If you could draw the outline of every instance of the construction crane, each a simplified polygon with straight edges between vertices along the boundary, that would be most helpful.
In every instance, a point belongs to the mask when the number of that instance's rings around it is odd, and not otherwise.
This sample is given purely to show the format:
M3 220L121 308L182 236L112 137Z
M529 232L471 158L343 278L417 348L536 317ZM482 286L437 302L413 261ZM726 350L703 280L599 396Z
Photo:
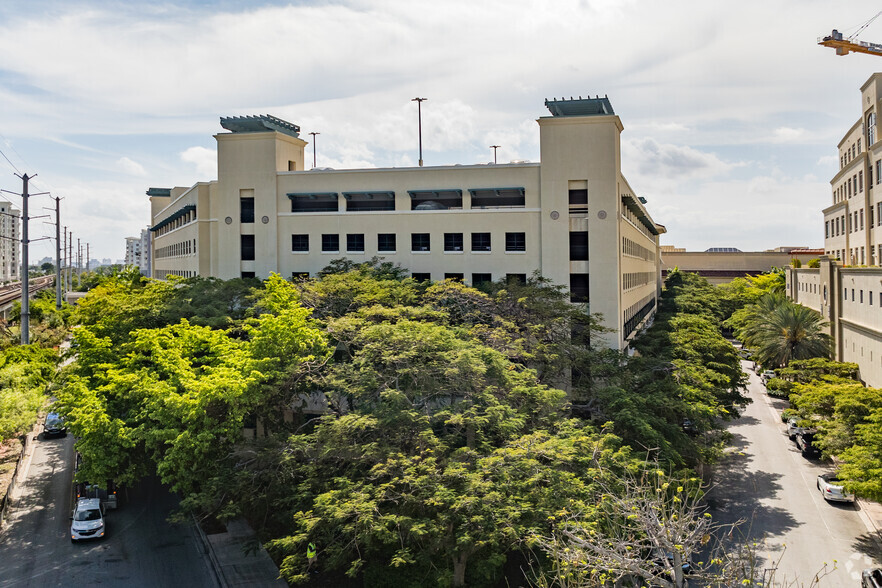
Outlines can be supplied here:
M818 44L824 46L836 49L836 54L841 56L846 55L850 52L863 53L873 55L882 56L882 44L862 42L858 40L858 36L877 18L882 15L881 11L869 20L858 28L856 32L847 38L843 38L842 33L833 28L831 35L818 39Z

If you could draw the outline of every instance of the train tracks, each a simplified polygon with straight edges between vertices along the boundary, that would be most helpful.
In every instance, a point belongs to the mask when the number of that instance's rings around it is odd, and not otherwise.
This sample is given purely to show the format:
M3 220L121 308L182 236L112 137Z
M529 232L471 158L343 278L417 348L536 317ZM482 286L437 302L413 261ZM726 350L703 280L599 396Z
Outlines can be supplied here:
M10 303L21 298L21 283L17 282L0 287L0 306L5 306ZM54 284L54 276L42 276L29 279L29 294L33 294Z

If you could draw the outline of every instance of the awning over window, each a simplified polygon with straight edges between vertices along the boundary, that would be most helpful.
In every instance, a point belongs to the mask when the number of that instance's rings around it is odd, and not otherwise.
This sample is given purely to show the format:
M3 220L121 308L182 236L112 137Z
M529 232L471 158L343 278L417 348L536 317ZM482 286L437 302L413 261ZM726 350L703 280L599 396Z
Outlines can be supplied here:
M154 232L168 225L191 212L196 210L196 205L186 205L162 221L150 228L150 231Z

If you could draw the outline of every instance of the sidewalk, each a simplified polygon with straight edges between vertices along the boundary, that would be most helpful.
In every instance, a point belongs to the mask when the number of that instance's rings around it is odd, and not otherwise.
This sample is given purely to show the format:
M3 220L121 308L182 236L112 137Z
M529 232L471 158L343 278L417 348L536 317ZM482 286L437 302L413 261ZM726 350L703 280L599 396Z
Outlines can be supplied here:
M279 571L266 551L257 542L254 532L244 520L238 519L226 524L227 532L207 535L196 525L196 532L202 542L219 584L222 588L275 586L284 587L288 584L279 578Z
M872 537L882 552L882 504L870 500L862 499L858 497L855 502L859 515L864 522Z

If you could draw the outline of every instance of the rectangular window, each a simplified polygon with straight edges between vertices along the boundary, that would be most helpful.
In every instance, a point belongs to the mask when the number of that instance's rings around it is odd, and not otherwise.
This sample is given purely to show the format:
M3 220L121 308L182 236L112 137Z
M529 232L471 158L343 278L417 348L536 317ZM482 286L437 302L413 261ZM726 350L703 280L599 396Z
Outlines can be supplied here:
M322 234L322 252L339 252L339 246L340 240L338 234Z
M390 211L395 210L395 193L392 191L375 191L371 192L342 192L345 199L347 212L374 211Z
M588 231L571 231L569 235L569 248L570 260L588 260Z
M429 211L436 210L463 209L462 191L459 189L443 189L441 190L409 190L408 193L411 199L411 210Z
M459 252L463 251L463 233L444 233L444 251L449 252Z
M299 193L297 194L287 194L291 201L291 212L295 213L316 212L339 212L338 193Z
M882 159L875 161L876 175L876 184L882 183Z
M586 213L588 210L588 193L587 189L570 189L568 194L569 200L569 213Z
M488 232L484 233L471 233L471 251L491 251L491 233Z
M383 252L392 252L396 251L396 233L388 233L386 234L378 234L378 251Z
M860 290L859 293L859 301L862 305L863 301L863 290Z
M570 296L571 302L580 303L585 303L589 302L589 274L570 274Z
M460 273L445 273L444 275L444 279L447 280L452 280L462 282L464 281L464 274Z
M863 172L861 169L858 174L858 183L859 191L862 192L863 190Z
M255 278L256 276L255 272L253 271L242 271L240 275L242 276L240 277L244 279L251 278Z
M522 252L526 250L525 232L515 232L505 234L505 250L508 252Z
M470 189L471 199L471 208L475 209L492 208L521 208L525 207L525 188L492 188L490 189Z
M411 233L412 240L412 244L411 249L413 252L426 251L430 251L430 233Z
M297 281L301 281L309 279L309 272L292 272L292 276L291 280L296 282Z
M240 235L241 255L241 260L246 261L253 261L255 258L255 237L252 233L251 235Z
M511 283L526 284L526 274L510 273L506 273L506 282Z
M431 280L431 274L429 273L412 273L412 278L417 281L420 282L426 282Z
M364 234L347 234L347 252L364 252L365 245Z
M867 209L868 215L868 227L872 227L874 223L874 210L872 206L871 206Z
M825 221L825 238L828 238L829 236L829 221Z
M309 252L309 234L292 234L292 251L299 252Z
M863 208L859 210L860 224L860 230L864 230L864 210Z
M254 223L254 197L240 197L240 223Z
M472 285L476 287L481 284L488 283L492 282L492 275L489 273L472 273L471 279Z

